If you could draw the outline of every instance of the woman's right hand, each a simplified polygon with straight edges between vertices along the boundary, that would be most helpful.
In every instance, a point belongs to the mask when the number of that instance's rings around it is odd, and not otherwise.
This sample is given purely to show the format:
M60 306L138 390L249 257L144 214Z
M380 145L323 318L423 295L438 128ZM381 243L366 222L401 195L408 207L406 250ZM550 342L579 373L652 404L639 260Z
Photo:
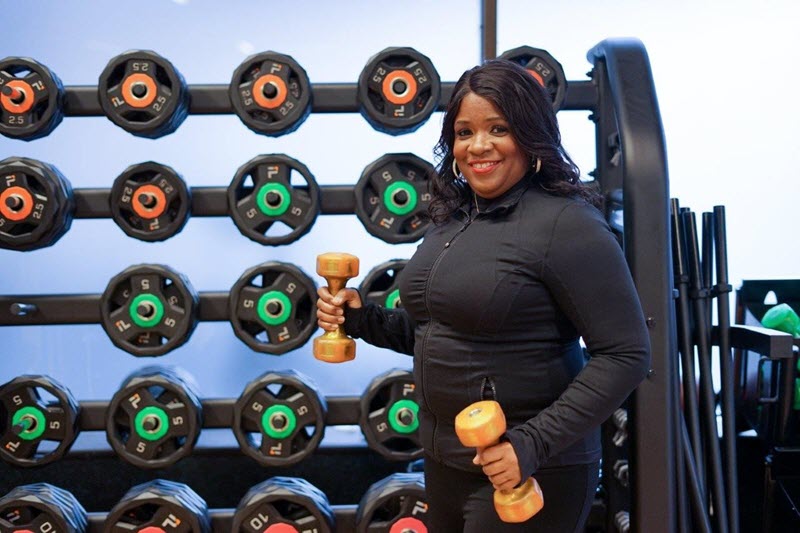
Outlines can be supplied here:
M342 289L335 295L331 294L327 286L318 288L317 313L318 325L323 329L329 331L334 331L338 327L344 323L344 305L355 309L362 307L362 301L360 295L357 290L349 288Z

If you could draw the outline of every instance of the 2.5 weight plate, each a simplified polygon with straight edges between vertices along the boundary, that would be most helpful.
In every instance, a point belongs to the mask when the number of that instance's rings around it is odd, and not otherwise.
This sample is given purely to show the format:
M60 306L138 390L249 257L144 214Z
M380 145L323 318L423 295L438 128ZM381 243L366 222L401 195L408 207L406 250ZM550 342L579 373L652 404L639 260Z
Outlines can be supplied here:
M53 244L64 235L71 225L74 208L74 202L71 184L53 165L32 159L17 157L10 157L0 162L0 248L23 251L28 251L43 248Z
M250 56L236 69L229 87L229 96L235 112L246 126L257 133L275 137L293 132L302 124L311 112L311 86L305 70L290 56L269 51Z
M111 190L110 204L113 219L126 234L137 239L150 242L162 241L180 232L189 218L191 205L191 192L182 177L170 167L156 162L145 162L130 166L114 180Z
M438 107L440 98L440 78L429 58L415 49L406 47L389 47L370 58L360 75L358 85L358 99L362 116L377 130L393 135L411 133L420 127Z
M100 75L98 85L99 100L102 108L108 118L117 125L134 135L154 139L174 132L188 115L190 99L188 87L183 77L169 61L156 53L148 50L131 50L112 58Z
M561 64L546 51L528 46L523 46L506 51L500 55L499 59L507 59L523 66L550 95L554 110L558 111L563 104L567 88L567 80Z
M48 135L61 122L63 115L64 87L60 79L47 67L30 58L8 57L0 61L0 134L8 137L29 141Z

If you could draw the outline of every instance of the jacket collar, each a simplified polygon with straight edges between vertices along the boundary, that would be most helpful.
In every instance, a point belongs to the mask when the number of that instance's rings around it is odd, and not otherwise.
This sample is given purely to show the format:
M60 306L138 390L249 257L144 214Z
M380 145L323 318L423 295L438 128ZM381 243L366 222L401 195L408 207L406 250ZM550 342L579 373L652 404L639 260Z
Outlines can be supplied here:
M514 208L518 203L533 181L530 174L526 174L521 180L510 189L497 198L490 199L486 199L476 195L473 191L470 191L470 205L467 210L471 213L475 211L476 207L479 215L499 215Z

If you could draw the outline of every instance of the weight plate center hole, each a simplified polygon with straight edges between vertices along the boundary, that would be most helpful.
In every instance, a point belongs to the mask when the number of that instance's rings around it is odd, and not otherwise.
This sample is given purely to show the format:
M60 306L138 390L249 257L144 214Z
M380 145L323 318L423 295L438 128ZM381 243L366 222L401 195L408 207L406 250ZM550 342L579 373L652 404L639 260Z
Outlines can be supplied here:
M262 93L265 98L272 100L276 98L279 94L279 89L274 82L267 82L262 89Z
M266 306L266 310L269 316L274 317L279 317L283 311L283 307L282 303L278 300L270 300Z
M396 79L392 84L392 90L396 96L400 96L401 97L406 95L409 89L408 84L404 81L400 79Z
M276 414L271 417L270 423L271 427L276 430L283 430L286 426L288 422L287 418L282 414Z
M5 200L5 204L8 209L12 211L17 212L21 211L24 207L25 201L23 197L17 194L10 194Z
M404 206L408 203L409 199L408 193L404 190L399 190L394 193L393 198L394 203L399 206Z
M152 302L148 301L143 301L138 305L136 310L138 315L143 319L148 320L154 317L156 313L156 307Z
M283 200L283 196L279 193L274 191L269 191L266 196L266 203L272 207L276 207L280 206Z
M2 94L10 99L12 103L16 105L20 105L25 99L25 92L18 88L7 85L2 88Z
M135 98L139 99L143 99L147 96L148 92L148 88L146 84L142 82L136 82L131 85L131 93Z
M157 433L161 426L161 420L157 416L153 415L149 415L144 418L142 425L144 430L150 433Z
M403 408L398 411L397 418L398 422L405 426L411 425L415 421L415 416L412 410L408 408Z
M150 193L140 193L137 198L137 199L143 208L150 210L154 209L158 205L158 200L156 196Z

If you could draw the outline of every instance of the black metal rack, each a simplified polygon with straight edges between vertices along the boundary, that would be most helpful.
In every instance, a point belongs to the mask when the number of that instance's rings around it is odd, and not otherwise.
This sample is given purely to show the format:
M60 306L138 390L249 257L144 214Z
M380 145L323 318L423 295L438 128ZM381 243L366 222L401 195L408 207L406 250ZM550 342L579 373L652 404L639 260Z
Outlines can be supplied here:
M596 125L597 166L595 176L606 198L617 199L624 222L611 224L621 230L622 243L647 319L652 349L652 371L630 401L631 530L650 533L675 532L676 487L674 459L677 452L677 437L674 425L675 396L672 392L675 375L672 362L676 355L669 216L669 187L665 141L652 73L644 45L636 39L608 39L598 43L586 56L593 67L590 81L569 81L563 110L589 110ZM312 86L312 113L358 113L357 85L352 83L316 84ZM233 112L226 85L189 85L191 115L228 114ZM97 86L73 86L65 88L65 116L103 116L97 96ZM76 218L109 217L108 190L76 190ZM223 188L194 188L192 211L195 216L219 216L227 213ZM350 214L355 212L351 186L323 187L321 212L329 214ZM496 1L482 2L482 58L495 56ZM97 305L94 297L76 299L72 305L70 323L75 323L76 310L85 309L79 315L92 322L96 321ZM205 315L207 320L219 320L225 303L222 295L215 295L215 305L200 306L221 311ZM439 108L444 108L452 93L454 83L443 83ZM0 324L18 324L9 309L1 309ZM49 314L49 320L62 323L68 318ZM47 297L41 297L37 305L47 307ZM341 511L345 518L351 514L350 508ZM94 427L93 418L87 418L86 425ZM97 521L92 519L90 529L96 530ZM15 303L4 297L3 303ZM217 520L227 520L223 513Z

